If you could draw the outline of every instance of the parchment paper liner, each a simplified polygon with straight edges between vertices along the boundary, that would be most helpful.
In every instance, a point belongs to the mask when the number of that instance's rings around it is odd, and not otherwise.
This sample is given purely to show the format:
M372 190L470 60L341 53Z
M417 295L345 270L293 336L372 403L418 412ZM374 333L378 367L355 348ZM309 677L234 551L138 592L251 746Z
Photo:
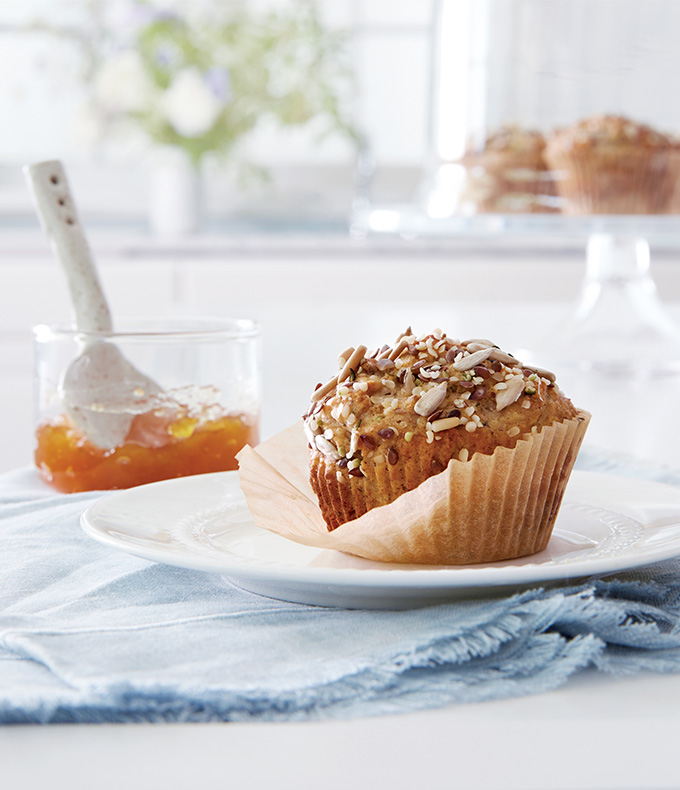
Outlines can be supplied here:
M601 148L592 150L573 149L568 151L547 149L546 158L553 170L558 193L563 200L562 212L573 215L586 214L663 214L670 210L670 203L680 170L680 159L672 150L640 150L631 145L626 147Z
M480 563L523 556L541 551L548 543L567 482L590 419L588 412L580 412L576 418L552 425L519 441L513 449L500 447L490 456L476 453L469 462L451 461L445 471L428 479L390 504L377 508L329 533L308 480L308 450L301 424L292 426L254 449L247 446L238 454L240 483L256 525L302 544L344 552L377 561L422 564L453 565Z

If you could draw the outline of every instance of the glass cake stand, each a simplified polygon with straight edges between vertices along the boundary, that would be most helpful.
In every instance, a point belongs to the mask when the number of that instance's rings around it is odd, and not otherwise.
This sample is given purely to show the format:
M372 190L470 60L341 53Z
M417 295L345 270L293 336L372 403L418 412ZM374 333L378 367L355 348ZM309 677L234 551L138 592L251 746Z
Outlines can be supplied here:
M650 245L680 249L680 103L673 101L680 60L675 31L680 30L680 2L666 0L434 0L431 31L431 67L428 142L419 190L409 205L376 205L370 198L375 162L367 152L360 160L358 191L350 227L355 238L385 233L406 238L531 239L532 247L542 238L572 237L584 243L585 271L581 292L568 320L557 331L521 351L521 358L553 369L574 401L589 406L606 422L608 397L638 399L653 380L656 394L665 386L674 403L680 395L680 329L664 311L650 267ZM625 450L644 451L641 434L630 433Z

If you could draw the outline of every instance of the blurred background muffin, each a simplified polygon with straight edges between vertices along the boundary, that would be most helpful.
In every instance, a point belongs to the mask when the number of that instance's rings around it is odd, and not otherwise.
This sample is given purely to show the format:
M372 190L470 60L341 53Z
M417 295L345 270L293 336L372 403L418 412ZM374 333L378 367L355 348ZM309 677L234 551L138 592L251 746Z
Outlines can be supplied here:
M669 213L671 200L680 170L680 162L670 138L647 125L638 123L621 116L609 115L597 115L585 119L571 126L557 131L548 138L545 153L546 161L553 171L558 192L563 201L562 209L565 214L660 214Z
M466 175L461 198L461 207L464 213L541 213L557 211L555 185L543 157L545 142L543 135L537 131L523 129L517 126L505 125L490 135L481 149L470 148L459 162L464 166Z

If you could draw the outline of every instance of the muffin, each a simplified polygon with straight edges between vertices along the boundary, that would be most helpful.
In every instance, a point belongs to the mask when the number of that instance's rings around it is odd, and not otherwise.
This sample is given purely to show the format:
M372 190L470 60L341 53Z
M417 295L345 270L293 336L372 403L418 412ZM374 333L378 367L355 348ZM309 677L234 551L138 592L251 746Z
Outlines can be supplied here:
M558 211L555 185L543 157L545 142L543 135L539 132L508 125L503 127L488 137L481 149L470 149L460 161L465 169L464 185L460 197L460 209L462 213L541 213Z
M392 344L369 354L365 346L349 349L340 356L340 372L312 394L312 406L303 419L309 449L310 481L328 531L348 530L362 518L404 498L401 517L417 523L418 540L405 539L407 560L396 550L390 560L447 564L488 562L536 553L546 546L590 415L577 409L556 385L553 373L521 362L485 339L459 341L438 331L417 337L409 329ZM431 530L426 522L434 513L437 525ZM418 520L418 507L431 515Z
M562 211L567 214L662 214L670 211L670 204L680 169L680 165L671 139L648 126L615 115L597 115L554 133L547 142L545 156L547 162L554 172L558 192L563 202Z

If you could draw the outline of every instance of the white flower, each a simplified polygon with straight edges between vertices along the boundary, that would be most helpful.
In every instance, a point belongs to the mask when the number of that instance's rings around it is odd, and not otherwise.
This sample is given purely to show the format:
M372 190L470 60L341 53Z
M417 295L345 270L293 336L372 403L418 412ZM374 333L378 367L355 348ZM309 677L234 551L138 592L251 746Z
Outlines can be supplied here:
M113 112L132 112L144 109L148 104L152 97L154 89L150 78L146 72L141 57L135 51L127 50L113 56L106 61L96 76L94 82L94 95L107 110Z
M179 71L173 82L163 95L161 101L161 107L169 123L179 135L190 138L199 137L209 131L215 122L222 108L221 104L202 76L198 68L194 67L188 67Z

